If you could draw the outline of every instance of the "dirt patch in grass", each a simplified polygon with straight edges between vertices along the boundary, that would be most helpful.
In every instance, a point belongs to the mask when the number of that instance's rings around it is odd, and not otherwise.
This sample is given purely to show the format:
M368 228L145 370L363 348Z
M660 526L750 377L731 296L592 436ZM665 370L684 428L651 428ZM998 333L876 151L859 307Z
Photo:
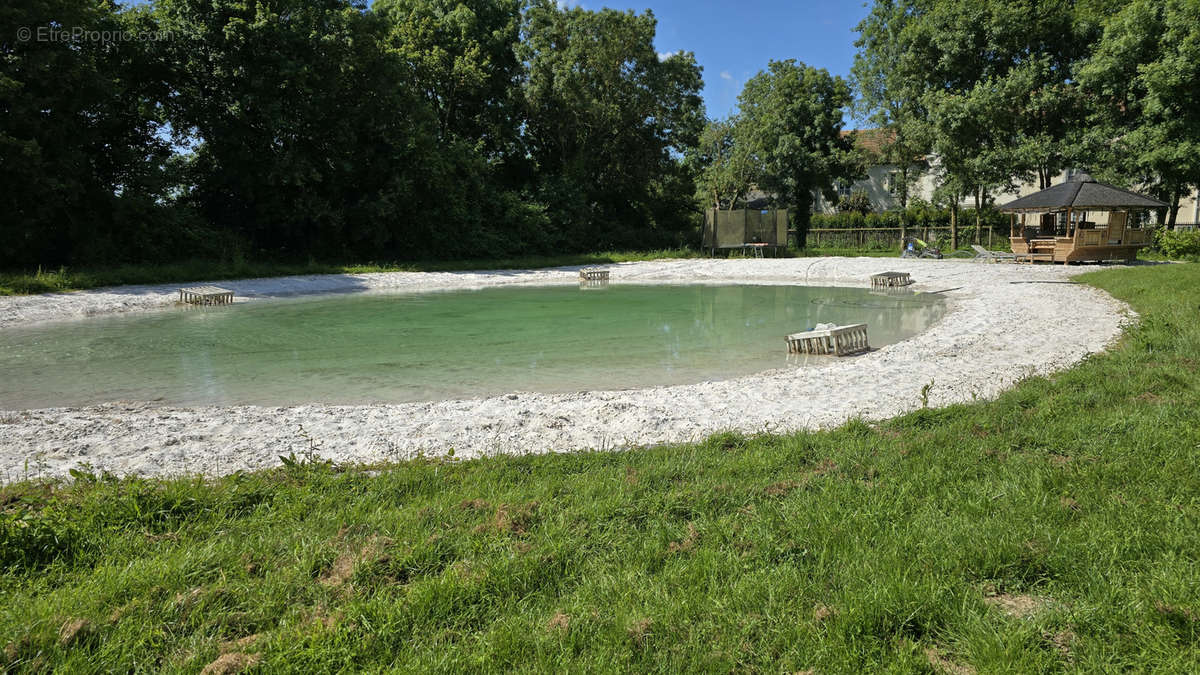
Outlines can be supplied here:
M250 646L259 640L263 636L260 634L251 634L238 639L221 643L219 647L219 653L224 654L238 652Z
M89 620L81 618L68 619L60 628L59 633L59 644L64 647L70 647L79 642L85 639L92 633L93 627Z
M699 536L693 522L687 523L688 534L683 540L670 542L667 552L668 554L683 553L689 552L693 550L697 544Z
M770 497L774 497L785 496L800 486L800 482L793 480L787 480L774 483L768 486L764 489L764 493Z
M260 655L235 652L229 652L221 655L215 660L204 667L201 671L201 675L233 675L244 671L256 665L260 659Z
M811 469L811 475L815 477L823 476L832 473L838 469L838 465L831 459L825 458Z
M633 466L626 466L625 471L625 482L630 485L637 485L639 482L639 473Z
M830 618L838 613L836 609L823 604L818 604L814 606L813 613L813 621L819 624Z
M632 642L639 647L644 646L652 634L653 620L649 618L643 618L632 625L628 630L628 634Z
M974 675L977 671L969 665L960 663L952 659L951 657L935 647L927 647L924 652L930 666L935 672L942 673L949 675Z
M372 535L361 546L352 548L341 553L334 561L330 567L319 579L319 583L329 588L340 588L346 585L352 577L358 564L367 561L376 561L380 560L384 550L391 544L391 540L386 537Z
M1072 656L1071 645L1075 638L1075 634L1070 630L1064 629L1054 633L1047 631L1042 633L1043 639L1061 656L1065 659L1071 660Z
M539 503L534 500L523 505L517 505L501 504L496 510L491 522L482 524L475 529L478 534L490 530L502 533L517 535L525 534L528 529L537 521L537 513L540 507Z
M985 603L998 609L1008 616L1016 618L1027 618L1035 614L1045 607L1048 603L1045 599L1025 594L1016 594L1001 593L984 598Z
M546 628L547 632L566 632L569 630L570 620L569 616L561 612L556 612L554 616L548 621Z
M490 509L491 505L486 501L477 497L476 499L466 500L462 501L459 506L461 509L471 511L482 511Z

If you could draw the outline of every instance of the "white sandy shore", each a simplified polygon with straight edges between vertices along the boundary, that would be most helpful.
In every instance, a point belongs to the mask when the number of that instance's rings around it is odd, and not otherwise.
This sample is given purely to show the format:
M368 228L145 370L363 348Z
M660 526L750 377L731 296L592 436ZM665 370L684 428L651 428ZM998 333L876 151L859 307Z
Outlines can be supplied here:
M610 265L614 282L711 282L867 286L868 275L887 270L910 271L919 291L944 293L951 305L944 319L923 334L856 358L830 359L826 365L773 371L730 380L636 390L585 392L555 395L519 392L499 397L396 405L166 408L138 402L0 413L0 483L31 476L57 476L83 464L120 474L228 473L276 465L280 455L310 451L339 462L371 462L454 451L457 458L509 452L549 452L697 440L722 429L751 432L833 427L853 417L883 419L920 407L922 387L933 381L929 403L940 405L992 397L1025 376L1060 370L1111 344L1132 312L1102 291L1064 282L1087 267L988 265L969 262L862 258L809 258L752 260L673 260ZM447 273L400 273L276 278L219 283L255 303L286 295L346 291L431 290L510 284L562 283L576 279L578 267L545 270ZM131 286L75 293L0 298L0 342L8 326L162 307L174 302L176 286Z

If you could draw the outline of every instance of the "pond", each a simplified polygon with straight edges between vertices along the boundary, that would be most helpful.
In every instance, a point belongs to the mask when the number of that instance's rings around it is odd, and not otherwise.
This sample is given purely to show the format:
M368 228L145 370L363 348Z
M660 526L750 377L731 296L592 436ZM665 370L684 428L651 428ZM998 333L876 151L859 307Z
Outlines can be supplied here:
M256 405L397 403L495 395L518 391L558 392L636 388L733 378L767 370L825 362L829 357L789 357L783 336L823 323L868 323L873 348L919 334L944 314L944 304L937 295L878 294L862 289L772 285L615 285L585 289L573 286L503 287L423 293L365 293L247 302L224 307L186 308L49 323L0 330L0 410L77 406L122 400L174 405Z

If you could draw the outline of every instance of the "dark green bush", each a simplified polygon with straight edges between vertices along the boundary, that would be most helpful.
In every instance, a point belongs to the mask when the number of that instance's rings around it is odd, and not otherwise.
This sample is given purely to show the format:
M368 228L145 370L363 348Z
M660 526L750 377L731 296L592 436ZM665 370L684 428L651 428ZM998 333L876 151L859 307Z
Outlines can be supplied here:
M1172 230L1164 228L1158 231L1155 237L1156 248L1167 257L1173 259L1180 259L1200 257L1200 230L1195 229L1187 230Z

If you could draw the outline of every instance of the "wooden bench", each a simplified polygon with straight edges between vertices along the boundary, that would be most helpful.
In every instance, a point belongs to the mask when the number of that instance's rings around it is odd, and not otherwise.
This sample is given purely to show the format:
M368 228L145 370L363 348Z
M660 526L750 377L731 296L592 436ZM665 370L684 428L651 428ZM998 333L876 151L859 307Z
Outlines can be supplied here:
M866 324L853 324L828 328L824 328L788 335L786 339L789 353L812 354L828 354L843 356L870 351Z

